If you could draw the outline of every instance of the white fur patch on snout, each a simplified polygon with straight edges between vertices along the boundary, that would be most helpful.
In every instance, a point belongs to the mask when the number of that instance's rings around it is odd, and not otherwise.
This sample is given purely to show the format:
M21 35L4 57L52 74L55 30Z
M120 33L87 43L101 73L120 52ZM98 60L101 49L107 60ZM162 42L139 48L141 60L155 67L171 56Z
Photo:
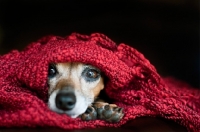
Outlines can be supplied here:
M75 118L84 113L89 105L90 104L94 101L89 102L91 101L88 102L79 92L75 92L76 101L75 106L72 110L64 111L56 107L56 97L59 91L58 89L56 90L54 90L50 96L49 99L48 105L51 110L57 112L57 113L66 114L73 118Z

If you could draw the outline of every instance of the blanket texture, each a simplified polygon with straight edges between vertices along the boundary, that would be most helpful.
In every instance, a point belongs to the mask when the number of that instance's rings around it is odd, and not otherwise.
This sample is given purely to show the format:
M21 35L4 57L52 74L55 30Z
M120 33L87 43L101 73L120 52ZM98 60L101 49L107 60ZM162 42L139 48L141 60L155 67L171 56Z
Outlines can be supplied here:
M172 78L162 78L157 72L155 68L143 55L135 49L127 45L123 44L116 45L114 42L104 35L99 33L91 34L90 36L74 33L64 38L56 36L51 36L45 37L29 45L27 48L20 52L15 50L0 57L0 127L34 127L38 126L45 127L59 127L65 129L77 129L103 127L119 127L128 121L142 116L161 117L174 121L186 127L190 131L200 131L200 91L191 87L188 85ZM49 109L47 104L48 94L47 74L49 64L59 62L70 62L83 62L97 67L106 74L109 80L105 87L106 94L118 105L124 108L125 115L121 121L117 123L111 123L100 120L88 121L83 121L78 118L74 119L71 118L66 115L58 114L50 110Z

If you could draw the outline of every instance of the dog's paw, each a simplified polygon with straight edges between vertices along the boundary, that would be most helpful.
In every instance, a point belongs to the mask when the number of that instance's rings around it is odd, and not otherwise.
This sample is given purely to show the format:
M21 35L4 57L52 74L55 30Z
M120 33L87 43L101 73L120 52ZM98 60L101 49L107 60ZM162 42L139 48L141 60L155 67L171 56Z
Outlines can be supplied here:
M81 116L81 119L85 121L93 120L97 119L97 113L94 107L90 106L89 106L85 112L85 114L84 112Z
M109 104L105 103L103 104L94 106L97 108L95 108L97 112L98 119L107 120L105 121L114 122L118 122L122 119L123 115L124 117L123 108L121 108L114 104Z

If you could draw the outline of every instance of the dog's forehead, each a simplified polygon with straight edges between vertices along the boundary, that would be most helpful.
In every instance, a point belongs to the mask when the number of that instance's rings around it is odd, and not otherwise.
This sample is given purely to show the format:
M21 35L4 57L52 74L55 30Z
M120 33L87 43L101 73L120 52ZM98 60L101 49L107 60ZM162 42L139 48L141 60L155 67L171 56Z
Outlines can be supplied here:
M58 63L56 66L59 73L71 73L73 71L77 71L78 72L83 70L83 68L85 65L81 63L71 62L67 62L69 63Z
M72 76L76 77L74 76L78 77L77 76L79 77L82 73L86 67L91 69L95 69L99 71L100 71L99 69L94 66L91 65L78 62L68 62L66 63L57 63L56 66L58 73L60 76L61 78L61 76L66 77L74 77Z
M56 67L61 69L62 68L63 69L71 67L71 63L58 63L57 62Z

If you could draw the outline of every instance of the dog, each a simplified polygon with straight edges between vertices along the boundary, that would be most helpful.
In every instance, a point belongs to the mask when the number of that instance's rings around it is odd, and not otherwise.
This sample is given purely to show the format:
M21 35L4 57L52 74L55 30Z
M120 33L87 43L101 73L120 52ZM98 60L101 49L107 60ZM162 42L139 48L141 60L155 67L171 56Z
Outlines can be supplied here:
M74 118L80 117L81 119L86 121L91 120L99 119L104 120L110 122L117 122L121 120L124 115L123 109L114 104L109 104L98 98L99 94L104 88L104 78L100 70L94 66L81 63L71 62L67 63L63 63L51 64L50 63L48 73L48 83L49 87L48 94L49 94L48 105L51 110L62 114L66 114L71 117Z

